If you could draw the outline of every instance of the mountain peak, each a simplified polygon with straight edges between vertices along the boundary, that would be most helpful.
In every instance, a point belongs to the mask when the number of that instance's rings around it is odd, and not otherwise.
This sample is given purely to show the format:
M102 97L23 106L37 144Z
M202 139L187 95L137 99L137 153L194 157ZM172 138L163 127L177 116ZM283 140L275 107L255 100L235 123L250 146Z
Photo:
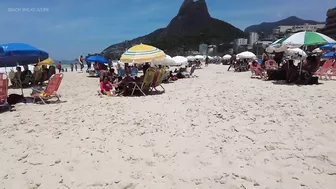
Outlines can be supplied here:
M273 30L274 29L279 26L283 25L292 26L296 25L313 24L320 24L325 22L319 22L311 20L304 20L295 16L291 16L289 17L278 21L272 22L264 22L258 25L254 25L250 26L245 29L245 32L262 32L267 35L271 34Z
M146 43L157 47L172 55L183 48L184 50L197 50L200 43L215 44L219 44L223 43L227 44L237 38L245 37L244 33L239 29L226 22L211 17L205 0L184 0L177 14L165 28L158 29L149 34L124 43L114 44L104 50L103 53L107 55L110 54L117 54L117 52L124 52L125 47L133 44Z
M205 16L210 17L210 15L205 0L196 0L198 1L190 0L184 0L180 8L177 16L190 15L195 15L199 14L204 17Z

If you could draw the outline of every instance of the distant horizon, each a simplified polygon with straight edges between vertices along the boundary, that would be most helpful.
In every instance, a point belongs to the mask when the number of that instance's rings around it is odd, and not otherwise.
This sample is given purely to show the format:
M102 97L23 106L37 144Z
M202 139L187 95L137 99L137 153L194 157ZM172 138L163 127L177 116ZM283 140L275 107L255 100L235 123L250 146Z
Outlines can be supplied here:
M143 1L135 0L124 1L120 0L110 1L104 0L76 2L63 0L55 1L48 1L36 0L34 1L25 2L5 1L0 3L2 8L0 12L0 16L7 19L2 20L2 29L0 33L3 39L0 43L17 42L21 42L30 44L49 53L50 57L54 59L65 60L71 60L81 55L85 56L89 53L99 53L109 46L118 43L138 37L146 35L157 29L166 27L170 21L177 13L183 1L169 1L141 0ZM262 0L249 1L239 0L226 4L219 0L207 1L209 12L213 18L225 21L242 30L251 25L257 25L263 22L273 22L281 20L291 16L295 16L301 19L321 22L325 22L327 10L335 6L334 0L326 0L322 3L311 0L307 0L305 3L287 0L279 2L266 3ZM102 5L97 11L92 10L92 6Z

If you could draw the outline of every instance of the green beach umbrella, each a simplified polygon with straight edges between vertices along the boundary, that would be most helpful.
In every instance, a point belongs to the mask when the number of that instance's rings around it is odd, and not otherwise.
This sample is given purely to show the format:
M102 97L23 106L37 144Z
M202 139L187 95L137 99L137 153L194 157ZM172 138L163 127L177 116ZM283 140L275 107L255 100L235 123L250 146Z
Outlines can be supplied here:
M310 32L306 31L304 32L299 32L292 35L279 41L278 43L281 43L282 45L286 45L289 47L297 47L315 45L321 45L331 43L336 43L336 41L329 37L323 34L316 32Z

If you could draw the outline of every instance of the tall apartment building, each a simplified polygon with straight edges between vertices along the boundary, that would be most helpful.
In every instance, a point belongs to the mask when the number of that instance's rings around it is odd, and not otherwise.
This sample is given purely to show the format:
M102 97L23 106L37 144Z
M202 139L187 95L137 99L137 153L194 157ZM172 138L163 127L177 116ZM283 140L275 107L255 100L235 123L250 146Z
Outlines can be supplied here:
M248 39L244 38L237 38L239 39L235 39L233 43L233 47L235 51L237 51L239 46L240 46L248 45Z
M249 45L252 46L259 40L259 34L256 32L251 32L249 35Z

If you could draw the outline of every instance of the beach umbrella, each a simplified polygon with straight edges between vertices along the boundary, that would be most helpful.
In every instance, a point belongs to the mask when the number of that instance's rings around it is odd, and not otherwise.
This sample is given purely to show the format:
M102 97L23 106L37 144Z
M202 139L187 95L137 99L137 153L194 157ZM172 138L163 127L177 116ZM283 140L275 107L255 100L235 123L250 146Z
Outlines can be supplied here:
M52 58L48 58L44 60L43 61L34 63L35 64L37 64L39 66L49 65L54 63L54 60L50 59Z
M204 55L197 55L196 54L195 59L204 60L205 59Z
M304 46L315 45L319 45L331 43L336 43L336 41L329 37L323 34L317 32L313 32L305 31L303 32L299 32L292 35L288 37L281 41L281 44L292 48Z
M327 52L329 53L325 53L322 57L322 58L327 59L332 58L335 54L336 52Z
M4 44L0 45L2 48L2 50L0 50L0 67L13 67L19 65L26 65L31 64L42 61L48 58L49 56L50 55L46 52L38 49L37 48L27 44L23 43L6 43L8 44Z
M297 57L306 58L307 56L307 54L302 49L298 48L290 48L292 49L288 49L284 52L288 55L290 55L294 57L294 58Z
M167 56L163 59L159 60L154 59L152 63L155 65L170 66L174 66L176 64L174 60L168 55L165 55Z
M228 60L231 59L232 56L228 54L224 55L223 58L224 60Z
M154 60L161 60L165 58L166 56L166 54L161 50L155 47L149 45L141 44L140 45L136 45L127 50L121 57L120 60L121 61L125 63L133 63L131 62L140 63L151 62Z
M110 62L104 57L99 55L93 55L88 57L84 60L87 62L95 62L100 63L102 64Z
M176 63L177 66L186 65L188 64L188 59L182 56L176 56L174 57L173 58L173 59Z
M336 43L331 43L324 45L320 47L320 49L327 50L331 50L336 47Z
M256 55L254 53L247 51L237 54L237 57L240 59L256 59Z
M192 61L196 59L194 56L187 56L186 58L190 61Z
M278 45L274 45L276 46L270 46L266 48L266 52L269 53L273 53L284 52L288 47L284 45L280 45L280 46Z

